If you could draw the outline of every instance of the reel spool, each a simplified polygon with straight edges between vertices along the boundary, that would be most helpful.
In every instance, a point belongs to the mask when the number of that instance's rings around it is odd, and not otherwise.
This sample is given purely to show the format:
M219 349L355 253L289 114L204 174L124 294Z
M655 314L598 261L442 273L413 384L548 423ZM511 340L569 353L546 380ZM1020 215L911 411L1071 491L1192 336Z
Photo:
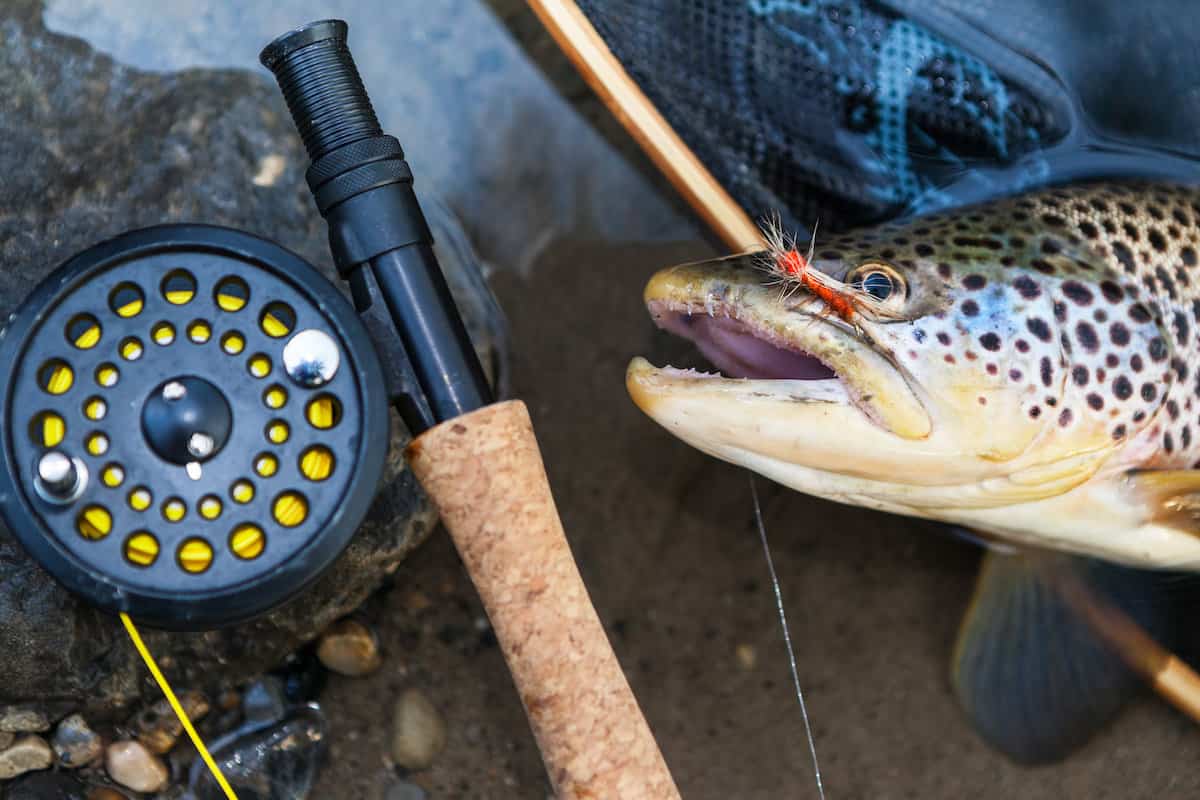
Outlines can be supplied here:
M77 254L39 285L0 333L2 464L0 468L0 514L26 550L63 585L99 607L166 629L206 629L238 623L276 606L308 584L340 554L365 516L381 476L389 440L388 400L378 354L353 306L307 262L271 242L234 230L200 225L172 225L130 232Z

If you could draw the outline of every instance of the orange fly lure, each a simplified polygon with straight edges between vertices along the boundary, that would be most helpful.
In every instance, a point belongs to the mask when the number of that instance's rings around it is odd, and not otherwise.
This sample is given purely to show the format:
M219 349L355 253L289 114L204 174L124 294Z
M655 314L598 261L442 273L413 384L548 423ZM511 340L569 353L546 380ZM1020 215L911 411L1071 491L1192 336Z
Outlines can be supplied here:
M867 313L873 316L888 316L877 299L857 286L840 281L812 267L817 227L815 223L806 255L801 254L794 236L784 232L778 215L774 215L761 226L767 246L762 261L766 270L784 285L784 298L801 288L824 303L823 316L831 312L849 324L856 325L860 315Z

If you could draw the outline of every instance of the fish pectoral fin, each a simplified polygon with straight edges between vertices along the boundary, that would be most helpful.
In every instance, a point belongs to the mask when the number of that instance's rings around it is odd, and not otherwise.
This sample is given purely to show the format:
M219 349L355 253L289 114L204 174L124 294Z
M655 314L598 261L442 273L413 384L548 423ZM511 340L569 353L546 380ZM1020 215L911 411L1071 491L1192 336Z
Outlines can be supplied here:
M1125 475L1126 488L1134 495L1135 501L1145 504L1150 511L1147 517L1157 523L1195 534L1200 536L1200 470L1136 470Z
M1060 760L1102 727L1143 684L1132 665L1137 657L1121 634L1134 620L1153 634L1167 631L1166 601L1159 575L1087 559L1022 551L1012 555L987 553L970 607L961 627L952 663L952 681L957 697L977 731L990 744L1018 762L1030 765Z

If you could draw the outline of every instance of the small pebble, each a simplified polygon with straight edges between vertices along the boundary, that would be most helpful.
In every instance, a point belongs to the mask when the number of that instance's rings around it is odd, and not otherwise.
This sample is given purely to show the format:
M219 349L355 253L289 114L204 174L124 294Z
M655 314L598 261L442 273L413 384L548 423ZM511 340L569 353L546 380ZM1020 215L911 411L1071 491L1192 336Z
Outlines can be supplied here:
M7 707L0 711L0 731L11 732L43 732L49 730L50 722L46 715L42 712L20 707Z
M446 745L446 727L442 716L433 704L419 689L411 688L402 693L395 706L391 750L392 759L402 767L413 770L427 769Z
M344 620L329 627L321 637L317 649L317 656L325 667L339 674L351 677L359 677L367 675L378 669L382 662L376 637L366 626L353 620Z
M106 769L112 779L123 786L141 792L157 792L168 783L169 772L162 760L152 753L140 741L127 741L114 742L108 748L106 754Z
M243 713L247 722L258 723L274 722L283 718L287 709L287 703L284 692L284 683L282 679L274 676L267 676L249 686L243 697Z
M167 701L163 699L141 712L136 719L137 739L155 754L165 754L172 749L183 732L183 726ZM203 694L193 691L180 693L178 698L181 705L191 720L196 722L204 718L210 710L210 706Z
M35 735L26 735L18 739L8 748L0 753L0 779L7 780L27 772L49 768L53 762L53 752L44 739Z
M97 759L102 754L103 748L101 737L90 728L84 718L78 714L73 714L59 723L52 740L54 750L60 764L68 768L78 768L86 765Z
M402 780L397 780L386 788L381 797L381 800L427 800L428 796L423 788L410 782Z
M736 656L739 666L743 669L748 671L754 669L757 663L757 652L755 646L748 644L738 644L735 650Z
M87 796L87 800L129 800L126 795L116 790L109 787L96 787L90 791Z
M218 701L218 707L223 711L231 711L237 709L241 704L241 695L237 690L231 689L227 689L220 694Z

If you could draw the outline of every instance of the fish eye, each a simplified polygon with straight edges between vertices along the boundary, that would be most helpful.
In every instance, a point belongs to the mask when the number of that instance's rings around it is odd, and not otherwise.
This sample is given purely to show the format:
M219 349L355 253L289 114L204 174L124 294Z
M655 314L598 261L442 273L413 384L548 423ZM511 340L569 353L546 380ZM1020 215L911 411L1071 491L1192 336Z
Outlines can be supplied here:
M902 299L906 291L905 285L902 277L892 269L880 264L869 264L858 269L848 277L847 282L865 292L881 302L896 298Z
M861 280L861 285L863 290L880 300L885 300L890 297L894 290L894 285L890 276L884 272L878 271L867 273Z

